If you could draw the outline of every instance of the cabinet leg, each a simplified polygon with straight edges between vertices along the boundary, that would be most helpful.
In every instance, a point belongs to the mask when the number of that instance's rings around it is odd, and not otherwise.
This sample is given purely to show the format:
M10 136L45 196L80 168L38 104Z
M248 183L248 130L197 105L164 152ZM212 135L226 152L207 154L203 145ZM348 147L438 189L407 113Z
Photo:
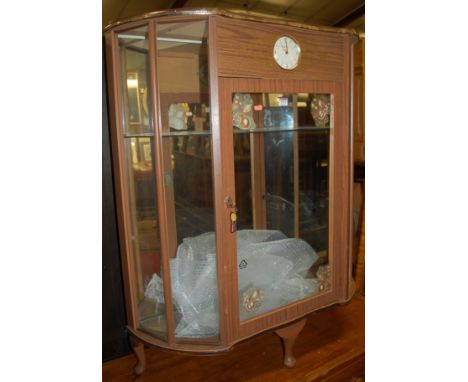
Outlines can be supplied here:
M141 375L145 370L146 366L146 359L144 349L144 343L140 341L135 337L131 335L130 338L130 343L133 351L137 360L137 362L134 368L134 374L137 376Z
M275 332L282 340L283 345L284 349L284 365L290 368L295 366L296 362L292 349L296 339L298 335L303 328L306 322L305 318L301 320L285 327L277 330Z

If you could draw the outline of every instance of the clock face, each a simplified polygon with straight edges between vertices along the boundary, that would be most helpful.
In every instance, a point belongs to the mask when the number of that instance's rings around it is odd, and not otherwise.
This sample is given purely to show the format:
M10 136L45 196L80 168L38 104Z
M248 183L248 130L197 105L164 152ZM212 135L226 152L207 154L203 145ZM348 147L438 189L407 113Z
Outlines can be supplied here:
M276 42L274 46L273 53L274 58L277 64L282 68L287 70L291 70L297 67L300 58L301 50L299 45L293 38L286 36L281 36Z

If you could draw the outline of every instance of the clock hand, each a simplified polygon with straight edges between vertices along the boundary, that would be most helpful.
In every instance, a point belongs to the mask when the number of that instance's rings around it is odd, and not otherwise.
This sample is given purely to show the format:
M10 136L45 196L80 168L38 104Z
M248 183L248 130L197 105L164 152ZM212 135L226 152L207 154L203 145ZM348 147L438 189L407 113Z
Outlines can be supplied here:
M283 47L285 54L288 54L288 48L287 39L285 38L283 38L283 43L284 43Z

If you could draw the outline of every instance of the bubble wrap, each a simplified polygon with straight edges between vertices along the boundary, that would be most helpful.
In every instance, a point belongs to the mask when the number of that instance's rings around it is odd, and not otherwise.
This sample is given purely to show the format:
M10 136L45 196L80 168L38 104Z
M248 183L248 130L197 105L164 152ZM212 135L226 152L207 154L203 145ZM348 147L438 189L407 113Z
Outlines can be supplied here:
M314 294L317 292L317 284L315 279L306 279L306 274L318 257L310 245L299 239L288 239L281 231L269 230L242 230L237 232L238 271L239 299L241 320L252 317ZM198 236L184 239L177 249L176 258L170 259L170 268L174 309L179 313L180 318L176 323L175 334L179 337L203 337L219 335L218 292L216 270L216 252L215 233L209 232ZM160 303L164 302L162 279L155 273L145 291L145 297L155 300ZM243 308L244 299L254 290L261 290L262 303L251 312Z

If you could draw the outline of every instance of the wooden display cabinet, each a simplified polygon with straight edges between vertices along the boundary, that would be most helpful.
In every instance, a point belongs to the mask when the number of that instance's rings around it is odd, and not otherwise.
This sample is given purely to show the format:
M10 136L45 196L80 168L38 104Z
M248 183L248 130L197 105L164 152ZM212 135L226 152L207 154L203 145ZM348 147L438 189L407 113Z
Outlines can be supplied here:
M294 366L293 344L304 325L308 314L324 307L348 301L354 292L351 268L352 107L353 45L357 39L354 31L294 24L277 19L253 18L245 14L207 9L161 11L113 23L105 31L111 130L118 216L129 331L133 348L138 360L135 371L139 375L145 368L144 345L153 345L172 350L203 354L227 351L236 343L264 331L273 330L283 339L286 366Z

